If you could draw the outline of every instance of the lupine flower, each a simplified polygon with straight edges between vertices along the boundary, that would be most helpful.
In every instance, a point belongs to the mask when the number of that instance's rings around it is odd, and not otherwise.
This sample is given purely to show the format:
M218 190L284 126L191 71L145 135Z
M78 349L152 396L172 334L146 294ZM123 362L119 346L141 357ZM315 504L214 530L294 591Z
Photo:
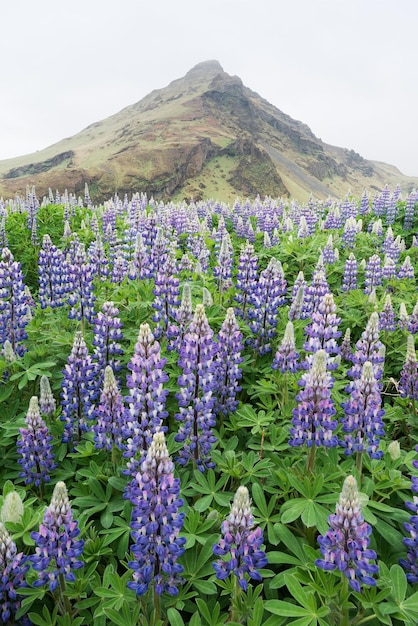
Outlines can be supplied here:
M155 310L152 320L157 323L154 332L155 337L159 338L164 333L171 322L175 320L176 312L180 302L179 280L176 275L177 271L175 255L170 254L160 266L155 279L155 287L153 291L155 297L152 305Z
M23 504L22 499L17 491L10 491L4 498L3 505L1 509L0 515L0 519L2 523L10 522L19 523L21 520L24 512L24 508Z
M338 445L338 439L333 433L337 426L337 421L332 419L336 412L330 391L333 385L333 380L327 369L327 353L323 350L319 350L315 353L312 366L302 377L298 384L303 388L296 397L298 405L292 412L292 424L289 442L290 446L299 446L305 444L309 447L318 446L334 447Z
M396 278L397 271L396 268L396 264L394 260L390 257L387 255L385 255L384 263L382 272L383 276L384 279L389 280Z
M418 400L418 365L414 342L414 338L412 335L408 335L407 340L407 348L406 359L400 375L399 387L400 395L414 400Z
M278 369L283 373L288 371L294 373L301 366L298 362L300 355L296 352L295 345L294 329L292 321L289 321L286 326L284 337L275 355L272 365L272 369Z
M379 326L380 330L387 331L393 331L396 329L396 325L395 314L390 294L387 294L385 300L383 311L379 315Z
M57 467L51 443L52 438L44 421L41 417L37 397L33 396L30 401L29 408L25 420L26 427L19 429L20 434L20 438L17 442L17 447L21 458L18 459L18 463L22 466L22 470L19 476L25 479L25 484L38 487L43 483L50 481L50 472Z
M3 355L6 363L12 363L16 361L17 357L13 349L11 342L7 339L4 343L3 350Z
M13 255L8 248L3 248L0 264L0 343L3 347L6 340L9 340L14 353L18 356L23 356L26 349L22 342L28 337L25 328L28 322L27 315L28 306L24 289L23 276L20 263L15 261Z
M73 261L69 263L68 268L69 297L68 302L71 307L69 315L69 319L86 320L91 323L94 321L94 305L95 299L93 287L93 277L94 279L93 267L87 258L83 244L78 243L76 247Z
M48 377L46 375L42 375L40 383L40 391L39 404L41 413L48 417L54 414L56 407L56 402L54 397L52 393Z
M133 355L127 366L131 373L127 377L127 385L130 395L124 399L128 407L123 433L124 438L127 442L127 448L124 457L133 458L138 452L140 456L145 454L151 442L154 433L167 428L162 424L168 414L165 407L168 390L162 387L168 380L168 376L164 370L166 359L161 356L160 345L152 333L148 324L141 324ZM137 468L137 463L133 462L132 469Z
M378 566L369 562L377 558L375 551L368 548L372 529L370 525L365 522L362 514L357 484L354 476L348 476L345 480L339 500L336 506L336 513L330 515L328 519L330 527L326 534L317 538L323 558L315 560L315 565L327 571L340 570L348 580L352 589L357 592L361 592L361 584L376 586L376 581L372 576L378 572Z
M133 581L128 582L128 587L136 592L138 596L145 594L151 585L159 596L165 591L173 596L178 595L178 587L182 582L180 575L184 569L177 561L184 551L185 538L178 537L184 522L184 513L178 512L184 501L180 497L180 480L174 477L174 464L168 454L164 433L160 431L155 433L146 455L132 483L130 491L130 499L134 507L132 512L131 535L134 543L131 547L135 560L128 563L129 568L133 570Z
M31 537L36 543L35 555L29 557L33 567L39 577L33 584L36 588L48 584L50 591L54 592L59 583L59 578L61 574L69 582L75 582L75 576L73 571L83 567L83 562L79 560L83 552L84 544L83 540L78 539L80 532L77 521L73 517L66 486L64 482L58 482L55 486L50 504L46 509L43 520L39 528L39 532L32 532Z
M414 334L418 334L418 301L417 301L411 314L409 319L408 328L408 332L414 335Z
M179 402L179 411L174 418L181 423L175 441L184 444L179 452L178 462L182 465L193 459L200 471L215 466L210 458L210 451L216 439L212 433L212 429L215 425L214 409L215 399L213 393L216 387L217 381L214 363L216 347L213 337L213 332L209 325L203 305L198 304L192 321L184 338L184 342L179 355L179 365L184 373L177 379L180 390L176 395Z
M418 476L412 476L412 480L411 489L414 494L413 497L413 501L407 501L405 504L408 509L412 512L409 522L405 522L404 525L405 530L410 533L410 537L403 538L403 542L407 549L407 558L399 561L401 565L406 571L406 577L409 583L414 584L418 583L418 494L418 480ZM413 464L414 468L418 469L418 461L414 459ZM418 445L415 450L418 452Z
M237 394L241 389L239 382L242 376L242 372L240 366L243 360L241 353L243 349L242 335L235 317L234 309L231 307L227 309L227 314L217 337L218 342L218 346L214 362L215 370L218 378L217 393L217 410L225 414L235 411L238 405Z
M103 302L102 309L95 318L93 331L94 335L92 343L94 347L94 351L92 357L93 366L95 370L94 383L96 397L98 396L103 385L105 368L109 365L116 374L121 368L119 357L123 354L123 350L119 342L124 338L121 330L123 326L119 316L119 311L112 301Z
M64 254L53 244L49 235L45 234L43 237L42 247L39 253L38 267L39 281L39 301L42 310L49 306L53 308L65 305L65 296L67 292L66 285L66 280L65 261Z
M97 449L104 448L110 452L115 444L119 449L123 449L122 438L122 431L124 424L124 416L125 408L122 395L120 391L111 366L109 364L105 369L103 388L100 398L100 401L95 411L97 422L93 427L95 445Z
M305 327L305 332L307 336L307 340L304 344L304 348L306 352L314 353L321 349L325 350L328 356L327 361L327 369L334 369L337 365L333 357L339 353L339 348L336 340L342 335L338 329L341 319L335 313L337 309L333 296L330 292L324 295L319 304L317 310L312 313L312 322ZM304 365L306 367L311 365L313 359L312 355L307 355Z
M412 264L411 263L410 256L406 256L404 261L400 268L398 273L398 277L401 279L408 279L410 280L414 278L414 268Z
M62 382L61 401L62 411L60 418L64 423L63 442L79 441L82 432L89 430L89 420L93 418L94 410L93 400L94 392L94 378L95 370L84 339L81 332L76 331L71 353L63 371L64 378Z
M227 560L221 558L213 564L217 579L224 580L232 573L237 577L239 586L246 592L248 588L248 576L251 580L262 581L262 576L258 570L266 566L268 562L265 553L261 548L263 541L263 533L261 527L255 527L248 490L246 486L240 486L236 492L229 516L222 524L222 535L218 544L213 545L213 554L219 557L227 557Z
M352 353L351 346L351 329L347 328L345 332L343 340L340 347L340 352L341 358L347 361L351 362Z
M193 308L190 284L185 282L183 289L181 303L176 313L176 323L170 324L167 330L167 337L169 340L167 347L168 350L179 350L182 344L185 332L186 332L189 324L193 317Z
M313 275L311 284L306 287L305 292L305 298L304 305L301 316L302 319L306 319L312 316L312 313L317 310L319 303L325 294L330 292L330 291L325 272L321 269L315 269Z
M347 373L351 378L356 379L360 378L363 366L366 361L370 361L373 365L375 378L378 380L382 377L384 357L381 350L383 345L379 338L379 318L377 312L373 312L370 317L365 329L356 344L356 350L352 357L353 365Z
M401 330L406 331L407 331L409 322L409 316L404 302L400 303L399 311L398 326Z
M251 296L256 289L258 278L258 259L254 251L254 246L247 241L246 245L242 247L239 259L237 276L236 281L236 287L235 300L240 305L236 310L236 314L246 318L247 306L251 301Z
M343 279L341 290L348 291L352 290L357 289L357 273L358 269L357 265L357 261L353 253L351 253L345 263Z
M305 298L305 287L300 286L298 290L291 303L288 314L289 321L293 322L294 321L301 318L303 310Z
M304 291L307 286L307 281L305 280L303 271L299 271L299 272L295 281L292 288L292 300L294 300L299 292L300 288L303 288Z
M0 619L2 624L30 624L30 622L22 617L22 621L16 620L15 615L20 608L21 602L19 595L19 590L27 586L25 579L25 575L29 567L27 560L23 553L17 553L17 548L15 543L2 523L0 523Z
M255 347L260 355L265 354L271 351L271 341L276 335L276 330L279 308L286 303L286 292L287 284L281 263L272 257L266 269L262 271L255 291L251 294L251 305L248 311L248 316L251 321L250 326L253 336L248 341L249 344Z
M365 272L365 283L364 294L370 294L373 288L381 284L383 274L381 264L381 260L379 255L376 254L370 257L366 265Z
M213 271L213 274L216 279L219 286L219 290L221 293L232 287L232 279L233 249L229 235L227 232L222 239L222 241L218 257L218 262Z
M381 407L382 401L379 387L374 376L372 364L368 360L363 366L360 379L355 380L350 389L350 394L347 401L340 403L345 412L342 420L344 439L339 442L341 446L345 448L345 454L350 455L356 452L367 452L370 457L378 459L383 456L383 452L378 450L380 438L384 436L384 424L382 418L386 412Z

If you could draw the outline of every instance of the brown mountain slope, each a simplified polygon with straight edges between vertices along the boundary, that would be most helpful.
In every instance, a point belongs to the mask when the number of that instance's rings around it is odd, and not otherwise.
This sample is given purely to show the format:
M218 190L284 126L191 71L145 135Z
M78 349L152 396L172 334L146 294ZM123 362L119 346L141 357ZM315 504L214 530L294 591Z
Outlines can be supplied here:
M44 195L49 187L83 193L85 181L89 183L90 193L96 201L107 198L116 191L120 194L142 191L158 199L214 197L223 200L232 200L237 196L291 195L304 200L312 192L315 197L342 196L349 192L361 194L364 189L379 190L386 184L393 186L399 183L406 192L418 185L418 178L405 177L395 167L364 159L353 151L327 145L317 138L306 125L289 117L243 85L239 78L225 73L217 61L207 61L194 67L182 78L174 81L165 88L154 91L137 103L106 119L91 125L79 133L36 153L0 162L0 195L8 196L25 190L26 185L35 185L38 195Z

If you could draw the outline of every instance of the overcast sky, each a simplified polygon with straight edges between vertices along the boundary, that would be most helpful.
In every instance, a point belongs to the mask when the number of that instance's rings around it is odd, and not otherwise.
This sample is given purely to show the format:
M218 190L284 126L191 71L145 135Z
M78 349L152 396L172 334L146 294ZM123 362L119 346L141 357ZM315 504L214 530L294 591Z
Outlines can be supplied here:
M394 164L405 174L418 176L418 0L41 0L15 0L0 3L0 160L39 150L80 131L91 123L101 120L138 101L152 90L164 87L203 60L217 59L228 74L239 76L246 85L284 112L308 125L317 137L328 143L354 150L366 158Z

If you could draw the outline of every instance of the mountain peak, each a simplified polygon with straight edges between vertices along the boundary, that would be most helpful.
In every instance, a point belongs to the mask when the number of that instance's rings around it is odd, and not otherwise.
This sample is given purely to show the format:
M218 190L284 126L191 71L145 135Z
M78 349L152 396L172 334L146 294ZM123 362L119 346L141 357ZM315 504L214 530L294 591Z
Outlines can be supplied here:
M191 77L197 74L203 74L223 73L224 71L219 61L215 60L208 60L199 63L187 72L186 77Z

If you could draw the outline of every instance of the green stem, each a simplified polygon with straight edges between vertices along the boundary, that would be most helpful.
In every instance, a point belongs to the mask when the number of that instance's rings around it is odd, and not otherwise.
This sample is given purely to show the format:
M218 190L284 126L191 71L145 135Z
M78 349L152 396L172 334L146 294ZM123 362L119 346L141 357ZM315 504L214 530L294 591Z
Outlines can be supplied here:
M59 574L59 583L61 598L63 599L64 605L64 614L70 615L70 619L72 616L72 610L70 602L67 596L66 595L66 586L65 579L63 574Z
M239 601L241 596L242 590L239 584L238 577L235 577L235 582L234 589L231 600L230 613L230 621L235 622L239 622Z
M339 626L349 626L350 622L349 621L348 596L349 595L348 580L346 576L342 573L342 584L341 597L340 595L342 610L340 624Z
M316 447L314 443L309 449L308 460L307 468L308 474L312 474L314 466L315 459L315 455Z
M362 474L362 463L363 453L360 451L358 451L356 455L356 467L359 475L358 480L359 487L361 486Z
M161 617L161 610L160 595L154 590L154 623L156 624L160 621Z

